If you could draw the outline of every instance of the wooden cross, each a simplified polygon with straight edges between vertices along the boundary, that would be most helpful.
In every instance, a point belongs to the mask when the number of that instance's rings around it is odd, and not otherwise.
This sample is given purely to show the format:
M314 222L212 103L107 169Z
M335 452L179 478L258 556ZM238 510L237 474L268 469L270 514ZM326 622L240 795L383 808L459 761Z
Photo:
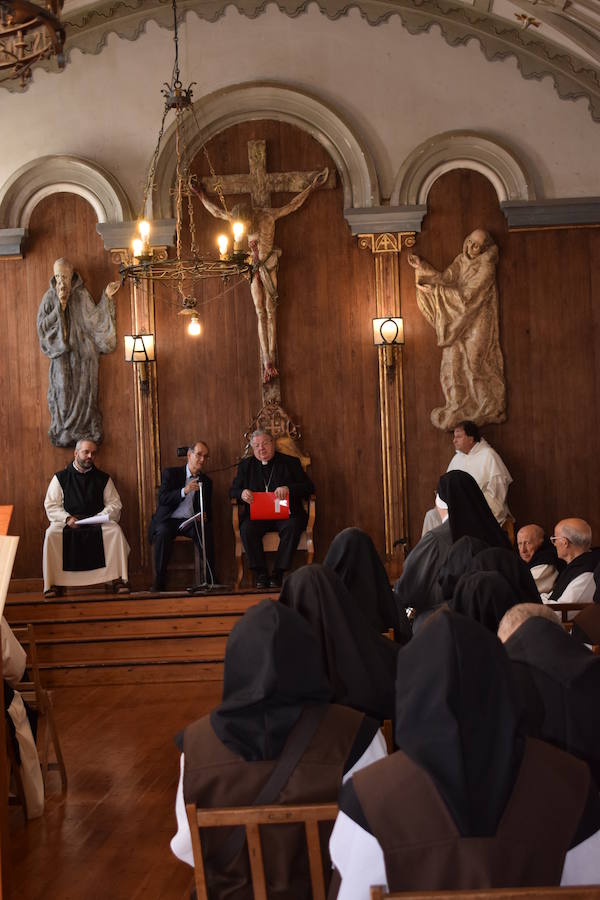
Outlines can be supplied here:
M267 208L271 206L271 193L300 192L308 186L320 171L268 173L266 169L266 141L262 140L248 141L249 173L232 175L210 176L201 178L202 185L207 192L216 193L216 184L220 183L224 195L250 194L253 208ZM326 188L335 188L336 172L332 166L327 181L322 187Z

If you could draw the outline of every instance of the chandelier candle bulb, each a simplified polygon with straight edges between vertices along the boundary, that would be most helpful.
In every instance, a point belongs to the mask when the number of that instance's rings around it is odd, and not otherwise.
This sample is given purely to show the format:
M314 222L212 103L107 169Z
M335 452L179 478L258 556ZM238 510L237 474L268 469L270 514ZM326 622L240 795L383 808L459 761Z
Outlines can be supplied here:
M244 226L242 222L238 221L233 223L232 227L234 239L234 252L240 249L241 238L243 237L244 231Z
M132 251L134 258L139 259L143 254L144 247L143 242L140 238L135 238L132 242Z
M143 243L143 250L146 252L149 246L150 229L150 223L146 220L141 220L138 225L138 229L141 239Z
M227 258L228 247L229 243L227 236L221 233L217 239L217 243L219 248L220 258L222 260ZM234 236L235 234L235 224L234 226Z

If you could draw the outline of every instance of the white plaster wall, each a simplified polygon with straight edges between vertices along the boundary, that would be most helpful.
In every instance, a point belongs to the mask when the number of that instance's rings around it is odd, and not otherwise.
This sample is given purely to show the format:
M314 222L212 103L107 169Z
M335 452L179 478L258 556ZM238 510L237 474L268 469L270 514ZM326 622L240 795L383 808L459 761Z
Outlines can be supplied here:
M523 80L514 59L489 63L475 41L455 49L447 45L435 25L428 34L410 36L397 17L377 27L366 24L356 9L338 21L329 21L313 5L305 15L291 20L271 4L264 15L250 21L231 7L217 23L205 23L190 13L181 35L182 81L198 81L194 97L238 83L267 79L310 92L334 107L359 133L373 153L383 197L389 196L397 169L415 146L437 133L458 129L479 130L508 145L532 173L538 198L600 196L600 125L592 121L585 100L560 101L549 78L539 81ZM161 84L171 76L172 34L151 22L135 43L110 35L105 48L96 56L73 51L67 69L59 75L35 71L33 84L25 94L0 93L0 185L25 162L47 154L70 154L90 158L114 173L137 208L140 200L144 175L156 137L162 109Z

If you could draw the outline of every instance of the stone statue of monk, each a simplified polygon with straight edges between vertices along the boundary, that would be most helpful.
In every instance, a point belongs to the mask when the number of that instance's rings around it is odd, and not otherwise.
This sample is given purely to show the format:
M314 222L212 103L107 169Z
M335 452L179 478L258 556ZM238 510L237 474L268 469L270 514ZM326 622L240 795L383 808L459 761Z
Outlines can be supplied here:
M277 274L281 249L274 246L276 220L293 213L301 207L313 191L327 181L329 170L325 168L315 176L311 183L285 206L277 208L237 206L230 212L209 200L201 185L192 185L191 188L212 215L230 222L243 221L248 237L248 244L252 258L251 292L258 319L258 330L263 366L263 382L267 383L279 374L276 365L276 310L278 298L277 285Z
M422 314L435 330L438 344L442 349L440 380L446 404L431 411L431 421L438 429L449 430L466 419L479 424L503 422L506 418L504 367L499 340L498 307L498 292L496 282L496 268L499 249L487 231L477 229L465 238L462 251L444 272L439 272L427 262L414 254L408 254L408 262L415 270L417 302Z
M97 404L99 355L113 352L116 346L116 330L114 296L121 284L117 281L109 283L103 293L101 300L96 304L69 260L62 258L55 261L49 290L44 294L38 311L37 328L41 350L50 360L48 394L48 403L51 421L48 433L52 444L63 447L73 445L82 437L98 444L102 439L102 417Z

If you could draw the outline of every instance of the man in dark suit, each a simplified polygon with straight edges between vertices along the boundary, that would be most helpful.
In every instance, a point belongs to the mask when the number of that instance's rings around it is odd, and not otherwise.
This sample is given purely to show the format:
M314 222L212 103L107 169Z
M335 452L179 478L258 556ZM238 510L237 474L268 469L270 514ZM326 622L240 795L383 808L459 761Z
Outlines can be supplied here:
M173 540L179 533L192 538L201 548L201 523L197 520L180 532L179 527L183 521L200 511L200 488L202 492L205 525L205 532L208 578L214 577L214 553L211 520L212 480L201 471L209 457L209 448L205 442L199 441L188 448L186 466L166 468L163 472L158 501L158 507L150 523L149 530L149 540L153 547L155 575L152 590L161 591L165 589L166 581L166 572Z
M300 461L295 457L275 451L275 440L270 432L258 430L253 433L251 441L253 456L241 460L230 491L230 496L240 502L240 532L250 567L254 573L256 588L281 587L284 572L290 568L294 551L307 522L307 515L302 503L314 490L314 486L303 470ZM256 492L274 492L277 500L289 499L290 519L260 520L250 520L250 508ZM275 560L273 574L269 579L262 541L263 535L269 531L278 531L280 541Z

